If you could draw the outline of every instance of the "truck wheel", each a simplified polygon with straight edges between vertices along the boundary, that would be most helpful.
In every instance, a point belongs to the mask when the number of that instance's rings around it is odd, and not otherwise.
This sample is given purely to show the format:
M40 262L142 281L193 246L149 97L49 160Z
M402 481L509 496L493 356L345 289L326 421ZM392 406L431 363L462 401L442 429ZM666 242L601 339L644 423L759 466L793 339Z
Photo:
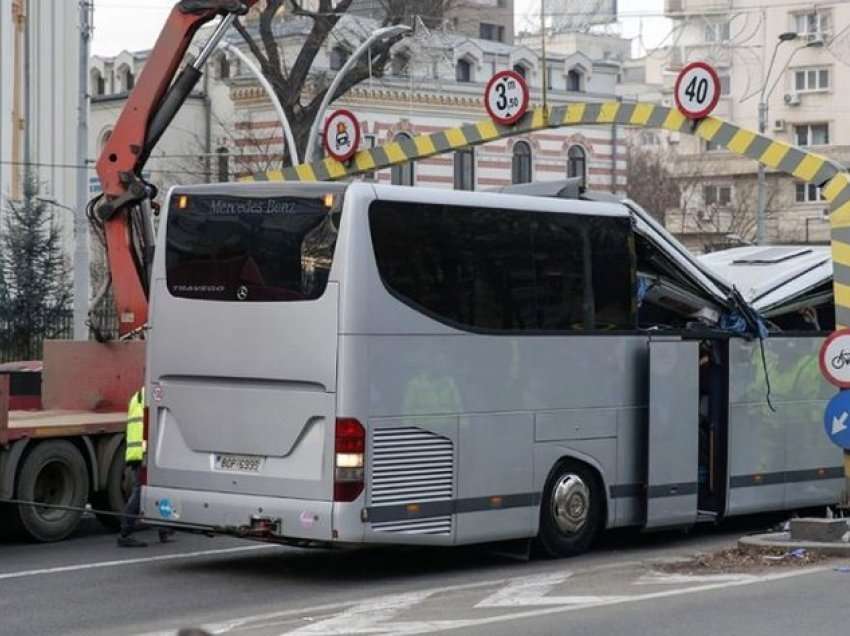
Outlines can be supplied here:
M564 557L577 555L586 551L598 534L602 526L604 498L598 478L590 468L577 462L568 461L560 464L552 473L544 491L541 503L541 514L537 545L544 555L551 557Z
M16 497L21 500L79 508L79 510L66 510L28 505L17 505L17 517L23 531L35 541L42 542L58 541L64 539L76 529L89 495L89 479L86 464L79 450L70 442L62 440L52 440L38 444L24 459L17 478Z
M124 508L132 487L132 480L127 473L124 460L125 454L125 447L122 443L113 456L108 470L106 488L95 494L93 501L94 509L108 512L121 513ZM116 530L120 529L121 517L95 513L98 520L103 526L109 529Z

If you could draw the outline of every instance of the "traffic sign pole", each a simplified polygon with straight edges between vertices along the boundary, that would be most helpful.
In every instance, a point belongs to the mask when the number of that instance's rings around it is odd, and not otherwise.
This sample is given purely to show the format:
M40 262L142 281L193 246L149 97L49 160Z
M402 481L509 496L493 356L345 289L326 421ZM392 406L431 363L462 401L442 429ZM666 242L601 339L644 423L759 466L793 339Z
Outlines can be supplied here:
M825 339L821 346L819 354L819 366L825 379L841 390L828 404L824 416L825 433L831 441L842 448L845 484L843 505L847 506L850 502L850 329L840 329Z

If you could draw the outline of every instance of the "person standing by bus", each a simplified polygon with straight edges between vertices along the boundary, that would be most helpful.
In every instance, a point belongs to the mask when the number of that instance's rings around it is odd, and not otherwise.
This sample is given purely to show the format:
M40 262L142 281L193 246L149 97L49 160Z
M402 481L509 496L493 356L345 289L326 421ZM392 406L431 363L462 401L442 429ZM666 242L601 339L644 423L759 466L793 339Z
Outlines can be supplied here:
M121 520L120 532L117 542L119 547L147 547L147 543L132 536L140 509L141 486L140 481L140 470L145 457L146 447L146 442L144 438L144 386L132 396L128 406L127 421L125 440L125 464L130 470L133 483L131 494L126 503ZM172 533L162 528L159 532L159 540L164 543L168 540Z

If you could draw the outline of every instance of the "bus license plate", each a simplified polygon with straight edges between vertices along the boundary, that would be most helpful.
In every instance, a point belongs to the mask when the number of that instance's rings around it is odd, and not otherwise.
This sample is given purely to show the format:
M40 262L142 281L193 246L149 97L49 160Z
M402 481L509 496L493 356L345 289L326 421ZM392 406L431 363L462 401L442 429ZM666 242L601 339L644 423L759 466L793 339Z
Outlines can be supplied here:
M264 458L255 456L237 455L215 455L215 468L218 470L232 472L240 472L259 473L262 466Z

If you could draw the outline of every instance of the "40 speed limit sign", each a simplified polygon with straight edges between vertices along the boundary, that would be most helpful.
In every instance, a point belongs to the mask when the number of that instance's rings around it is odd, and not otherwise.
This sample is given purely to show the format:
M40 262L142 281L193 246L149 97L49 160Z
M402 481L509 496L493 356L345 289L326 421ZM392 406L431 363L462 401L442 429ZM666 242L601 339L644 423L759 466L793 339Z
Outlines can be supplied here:
M685 66L679 74L675 84L674 97L678 108L688 119L700 119L709 115L717 105L721 91L720 79L716 71L710 66L703 62L694 62Z
M484 100L486 109L490 117L496 122L503 125L511 125L520 119L527 111L529 100L529 90L524 78L514 71L505 70L497 73L490 79L486 86Z

